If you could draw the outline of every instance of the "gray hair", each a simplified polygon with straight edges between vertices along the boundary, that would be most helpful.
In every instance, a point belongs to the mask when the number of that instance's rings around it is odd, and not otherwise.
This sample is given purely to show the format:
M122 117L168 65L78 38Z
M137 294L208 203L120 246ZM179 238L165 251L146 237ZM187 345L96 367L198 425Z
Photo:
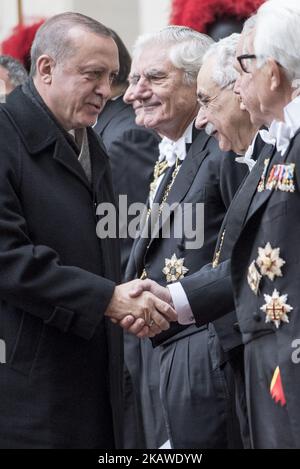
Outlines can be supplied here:
M133 49L133 56L134 58L142 52L144 48L157 45L163 48L168 48L168 56L171 62L175 67L184 71L184 82L190 86L196 82L198 73L203 63L203 56L210 46L214 42L210 37L205 34L200 33L190 28L182 26L169 26L155 33L146 34L139 37L136 42Z
M21 62L14 58L10 56L6 55L0 55L0 66L7 70L8 74L8 77L11 83L14 88L25 83L28 77L28 74Z
M35 77L37 60L41 55L46 54L50 56L58 63L60 63L68 57L72 56L75 52L75 49L71 39L68 34L69 30L75 27L79 27L84 30L103 37L112 37L111 31L101 23L87 16L77 13L67 12L65 13L56 15L47 20L38 30L32 45L31 52L31 68L30 75Z
M203 59L203 62L212 57L216 57L216 61L214 65L212 76L213 81L221 88L233 88L234 84L237 79L239 75L234 66L236 58L236 53L237 45L241 34L234 33L229 36L219 41L211 46L206 53Z
M251 16L244 22L242 33L244 34L248 34L256 27L257 21L257 15L255 14Z
M300 5L298 0L269 0L260 7L257 13L257 19L256 32L254 42L254 50L257 57L257 67L259 68L266 63L267 58L271 57L283 67L286 77L291 82L297 78L300 78L300 51L299 47L300 37Z
M247 36L247 40L244 41L243 50L243 54L247 54L248 52L248 43L249 39L248 37L251 32L256 28L257 22L257 13L246 20L243 26L243 28L242 33L244 37Z

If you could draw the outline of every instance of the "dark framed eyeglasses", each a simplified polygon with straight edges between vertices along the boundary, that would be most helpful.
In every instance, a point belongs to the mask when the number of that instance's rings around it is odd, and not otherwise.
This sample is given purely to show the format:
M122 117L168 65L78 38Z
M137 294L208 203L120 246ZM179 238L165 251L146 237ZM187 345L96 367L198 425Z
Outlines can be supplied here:
M254 54L244 54L239 56L238 55L237 59L243 72L248 73L252 72L251 71L250 67L251 65L251 60L255 59L258 57Z

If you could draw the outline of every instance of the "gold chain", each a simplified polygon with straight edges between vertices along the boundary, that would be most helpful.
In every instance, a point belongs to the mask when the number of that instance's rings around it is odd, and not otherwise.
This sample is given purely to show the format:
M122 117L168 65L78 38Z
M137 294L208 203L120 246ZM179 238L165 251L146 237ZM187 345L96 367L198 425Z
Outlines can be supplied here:
M175 165L175 168L172 174L171 180L167 187L166 188L163 196L162 201L159 207L159 210L158 215L160 216L162 212L163 206L167 199L172 187L174 183L180 168L179 162L179 158L177 157ZM145 267L140 277L141 280L145 280L147 277L147 273ZM152 211L152 209L148 207L147 218L147 222ZM166 170L164 169L159 175L163 173ZM153 181L152 185L155 182ZM154 169L154 173L155 175L155 171Z
M177 156L175 164L175 168L172 174L171 180L167 187L166 188L163 196L162 201L159 207L159 216L162 212L163 206L165 203L168 197L172 187L174 183L180 168L179 162L179 158Z
M150 184L150 195L153 194L154 194L157 184L159 177L165 172L168 167L168 164L165 160L161 162L157 161L154 168L153 176L153 180Z
M215 254L212 264L213 268L216 268L218 266L221 253L224 241L225 234L226 230L224 230L222 234L219 246L219 248Z

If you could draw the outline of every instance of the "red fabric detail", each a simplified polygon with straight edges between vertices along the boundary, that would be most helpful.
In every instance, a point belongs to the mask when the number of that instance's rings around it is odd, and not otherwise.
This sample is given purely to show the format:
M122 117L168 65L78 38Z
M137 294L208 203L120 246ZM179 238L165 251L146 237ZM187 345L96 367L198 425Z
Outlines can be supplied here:
M172 11L170 20L170 24L188 26L203 33L207 32L207 27L215 21L215 19L223 15L236 17L238 19L243 19L248 17L255 12L258 8L266 0L172 0Z
M279 368L277 368L274 373L274 374L270 388L270 392L272 397L275 401L276 403L280 403L282 407L286 405L286 400L282 384L281 376Z
M26 66L32 43L34 39L37 29L43 24L45 20L40 20L40 21L31 25L19 25L14 28L12 35L2 42L2 54L9 55L17 59L21 62Z

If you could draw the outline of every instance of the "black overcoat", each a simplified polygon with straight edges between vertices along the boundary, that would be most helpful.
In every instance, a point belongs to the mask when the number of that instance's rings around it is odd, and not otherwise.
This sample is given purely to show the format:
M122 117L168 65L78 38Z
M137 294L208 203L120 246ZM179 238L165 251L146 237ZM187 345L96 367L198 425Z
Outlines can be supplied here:
M121 404L122 331L104 318L104 312L113 294L115 283L119 278L119 260L118 243L116 239L99 240L96 234L96 206L103 201L114 203L108 159L95 133L88 128L88 137L93 173L92 187L88 182L67 135L43 103L39 103L33 85L24 89L19 88L12 93L0 110L0 338L6 343L6 363L0 366L0 448L102 448L120 445L118 434Z

